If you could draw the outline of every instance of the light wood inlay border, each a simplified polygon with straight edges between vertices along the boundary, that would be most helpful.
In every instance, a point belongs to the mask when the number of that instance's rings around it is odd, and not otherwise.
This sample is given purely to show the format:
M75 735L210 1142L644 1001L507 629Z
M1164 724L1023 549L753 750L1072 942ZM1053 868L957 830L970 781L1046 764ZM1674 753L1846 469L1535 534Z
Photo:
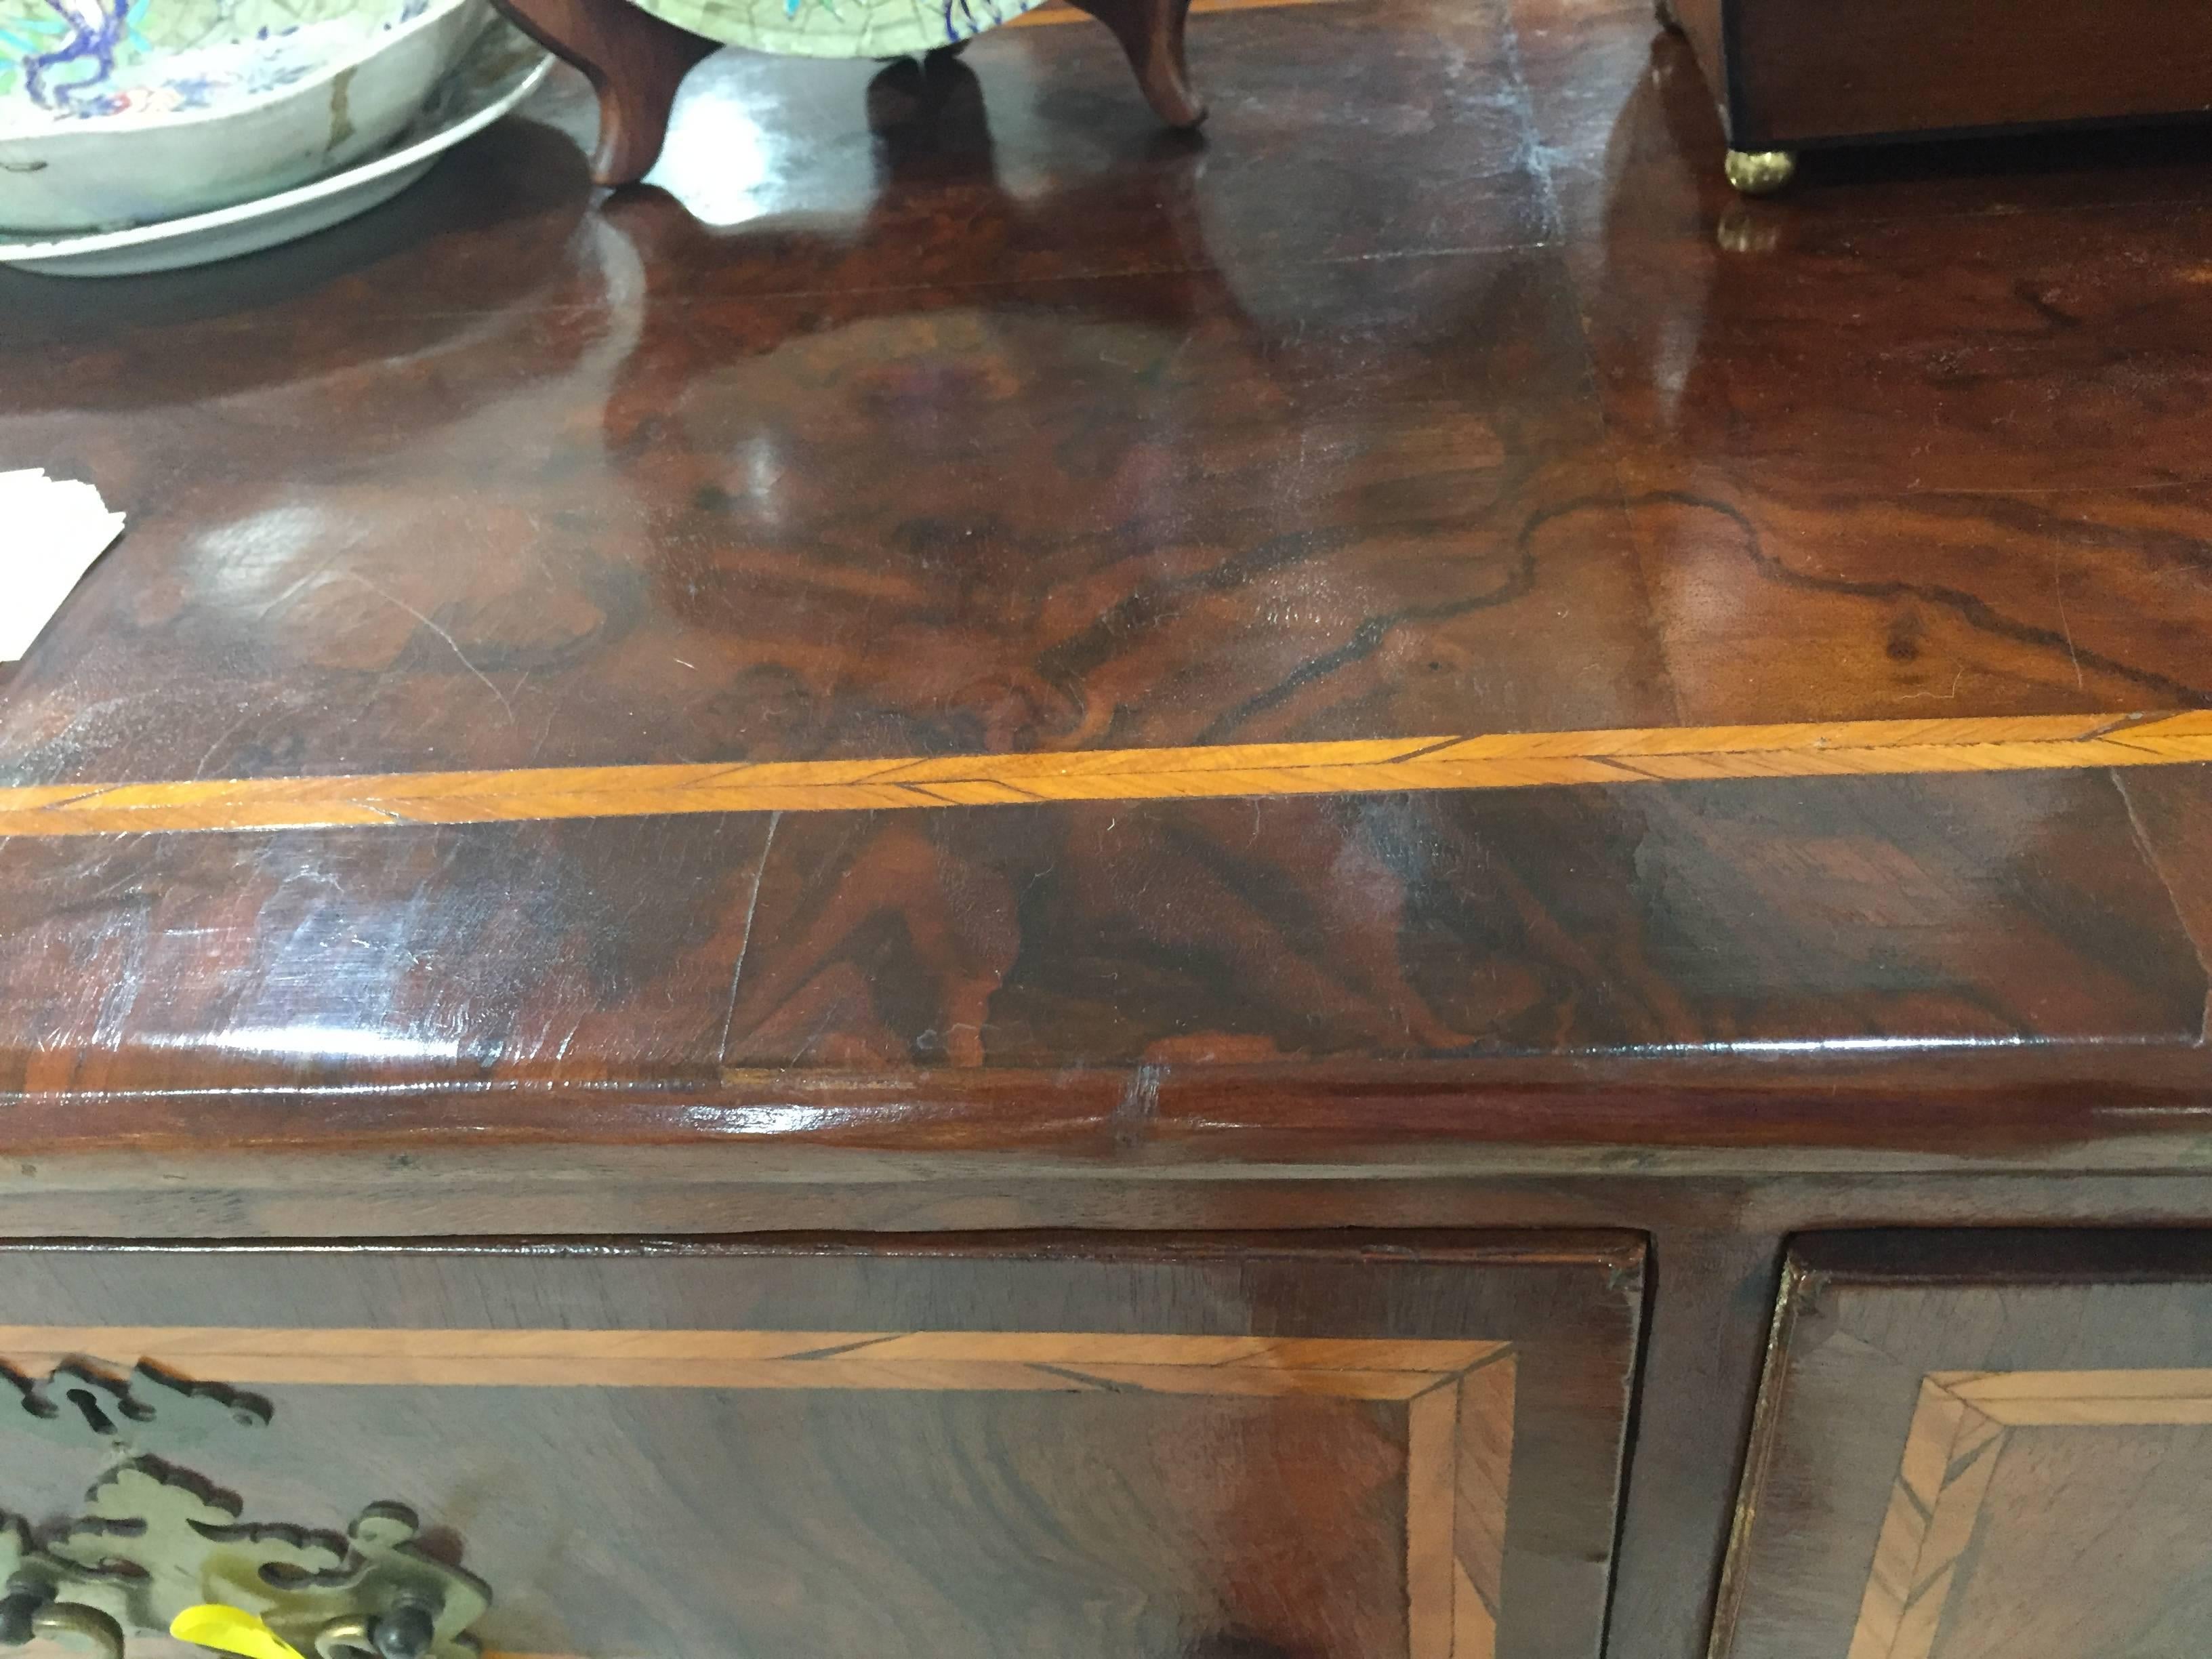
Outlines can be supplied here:
M2212 711L2187 713L1984 718L1618 730L898 759L612 766L24 787L0 789L0 836L441 824L673 814L884 810L1116 801L2159 766L2212 763Z
M173 1373L237 1385L805 1389L1328 1398L1404 1403L1407 1437L1406 1587L1410 1659L1494 1659L1516 1366L1508 1342L1285 1338L1058 1332L827 1332L451 1328L0 1326L0 1370L27 1380L70 1359L125 1372L145 1357ZM1461 1510L1472 1504L1482 1522L1462 1536Z
M1928 1659L1979 1520L1984 1497L2011 1430L2026 1427L2195 1425L2212 1423L2212 1370L2145 1370L2094 1371L1939 1372L1923 1377L1847 1659Z

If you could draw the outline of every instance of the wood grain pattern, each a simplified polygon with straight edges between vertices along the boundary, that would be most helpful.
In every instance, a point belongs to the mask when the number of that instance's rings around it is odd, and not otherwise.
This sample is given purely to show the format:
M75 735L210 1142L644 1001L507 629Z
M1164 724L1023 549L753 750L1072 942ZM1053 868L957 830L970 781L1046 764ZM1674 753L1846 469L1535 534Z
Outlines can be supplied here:
M1714 728L1674 728L884 760L634 766L0 788L0 836L45 836L284 828L365 827L737 812L795 812L1527 787L1724 780L1981 773L2212 763L2212 713L1964 718Z
M97 480L131 533L91 574L0 694L0 779L50 806L106 782L1376 744L1407 733L1589 732L2212 707L2212 144L2203 131L1823 158L1811 189L1746 209L1725 198L1722 136L1689 46L1656 38L1644 0L1362 0L1357 6L1226 6L1200 24L1218 100L1202 145L1162 138L1094 28L993 31L956 64L808 64L721 53L689 79L656 188L600 198L584 161L593 115L566 73L378 214L249 261L92 289L0 272L0 450ZM1650 1230L1663 1263L1613 1622L1638 1659L1700 1653L1780 1239L1811 1225L2204 1225L2211 1114L2205 766L426 826L401 834L15 836L0 848L0 1218L15 1237L447 1237L798 1230L1617 1224ZM840 1552L907 1585L911 1629L843 1604L842 1650L1088 1656L1089 1629L1022 1646L1007 1586L1052 1588L999 1519L878 1454L895 1424L995 1474L1014 1472L1091 1514L1084 1462L1110 1449L1170 1525L1101 1523L1087 1556L1133 1650L1248 1659L1259 1638L1303 1656L1395 1654L1409 1559L1341 1553L1348 1491L1374 1527L1399 1524L1403 1402L1235 1395L301 1388L339 1449L335 1475L376 1498L423 1426L509 1455L489 1472L439 1465L419 1478L526 1554L578 1491L662 1480L653 1516L738 1505L712 1556L682 1558L698 1606L655 1651L823 1650L787 1611L847 1589L779 1525L790 1493L841 1517L849 1488L875 1500ZM1495 1615L1507 1659L1599 1650L1620 1347L1564 1366L1529 1326L1424 1321L1323 1268L1238 1267L1203 1297L1130 1292L1146 1329L1513 1336L1522 1473L1498 1595L1464 1547L1455 1620ZM394 1305L362 1306L399 1274L316 1262L203 1265L198 1293L142 1252L21 1308L43 1272L10 1259L6 1318L619 1324L627 1304L501 1313L410 1278ZM1888 1413L1805 1489L1843 1490L1854 1528L1807 1659L1847 1645L1919 1381L1927 1372L2212 1364L2113 1347L2109 1328L2054 1352L2065 1322L1893 1367L1838 1407ZM2185 1516L2190 1426L2010 1430L2002 1480ZM2102 1512L2054 1515L2048 1560L1976 1572L1957 1608L1984 1645L1942 1659L2040 1659L1979 1594L2026 1607ZM605 1620L604 1652L638 1651L627 1538L573 1566ZM1463 1413L1460 1540L1498 1513L1503 1453L1477 1458ZM909 1279L836 1322L857 1331L1000 1316L924 1310ZM2087 1438L2182 1474L2037 1465ZM517 1603L515 1651L580 1652L543 1609ZM2122 1589L2185 1581L2128 1527ZM804 1333L829 1316L805 1297L727 1321ZM1085 1328L1120 1329L1106 1299L1035 1301ZM965 1263L925 1293L955 1302L993 1271ZM1681 0L1692 34L1718 36L1719 0ZM672 1328L717 1316L626 1291Z
M2203 643L2201 223L2204 157L2185 139L1912 177L1893 161L1761 221L1778 259L1735 258L1713 243L1719 137L1698 77L1636 7L1380 0L1221 14L1206 23L1237 61L1231 136L1203 156L1092 119L1127 102L1127 70L1093 28L994 31L942 98L872 70L719 56L692 75L660 189L597 213L572 139L592 118L567 80L380 222L245 268L170 280L157 307L4 276L12 374L0 410L11 449L94 459L134 529L9 684L0 754L20 784L747 758L784 760L1962 714L2109 712L2202 704ZM1317 166L1311 88L1330 75L1345 105L1405 112Z

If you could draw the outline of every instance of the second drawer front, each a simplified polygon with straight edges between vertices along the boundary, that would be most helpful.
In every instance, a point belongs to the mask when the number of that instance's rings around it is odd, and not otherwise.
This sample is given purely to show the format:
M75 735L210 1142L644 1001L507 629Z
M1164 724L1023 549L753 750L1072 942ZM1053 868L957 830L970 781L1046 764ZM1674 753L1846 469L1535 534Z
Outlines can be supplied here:
M2212 1489L2212 1238L2193 1234L1905 1234L1805 1239L1793 1253L1756 1425L1714 1652L1717 1659L2084 1659L2200 1652L2212 1625L2212 1541L2203 1525L2205 1494Z

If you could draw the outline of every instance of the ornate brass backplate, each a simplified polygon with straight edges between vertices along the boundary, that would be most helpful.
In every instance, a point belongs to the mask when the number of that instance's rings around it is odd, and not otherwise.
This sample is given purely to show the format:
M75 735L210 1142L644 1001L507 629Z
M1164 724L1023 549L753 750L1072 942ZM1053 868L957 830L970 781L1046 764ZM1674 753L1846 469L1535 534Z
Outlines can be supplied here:
M30 1379L0 1364L0 1382L17 1391L23 1416L4 1418L9 1430L30 1432L60 1444L102 1448L139 1445L182 1449L195 1447L222 1433L252 1431L268 1425L274 1408L265 1398L216 1383L191 1381L143 1358L128 1376L116 1376L82 1361L66 1361L41 1378Z
M35 1635L83 1641L119 1659L124 1634L165 1632L185 1609L215 1604L254 1615L301 1654L337 1659L357 1650L380 1659L474 1659L479 1645L467 1632L490 1602L481 1580L421 1549L416 1515L398 1503L371 1504L342 1533L246 1518L242 1500L203 1476L140 1449L199 1444L220 1433L264 1429L274 1414L269 1401L218 1384L189 1381L143 1359L127 1378L72 1360L35 1382L0 1369L21 1396L21 1416L0 1409L7 1430L125 1455L94 1483L81 1514L45 1528L0 1510L0 1645L17 1645Z

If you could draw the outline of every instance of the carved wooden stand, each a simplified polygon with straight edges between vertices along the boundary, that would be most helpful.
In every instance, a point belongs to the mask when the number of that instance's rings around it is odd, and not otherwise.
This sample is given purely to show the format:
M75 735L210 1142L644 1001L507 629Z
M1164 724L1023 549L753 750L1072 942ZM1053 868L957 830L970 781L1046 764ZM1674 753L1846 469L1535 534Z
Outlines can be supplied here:
M659 157L676 94L689 70L722 44L676 26L625 0L495 0L502 11L533 38L587 75L599 97L601 129L591 167L595 181L609 186L633 183L642 178ZM1070 0L1077 7L1106 25L1121 43L1150 106L1170 125L1188 128L1202 122L1206 111L1189 84L1183 46L1189 0Z

